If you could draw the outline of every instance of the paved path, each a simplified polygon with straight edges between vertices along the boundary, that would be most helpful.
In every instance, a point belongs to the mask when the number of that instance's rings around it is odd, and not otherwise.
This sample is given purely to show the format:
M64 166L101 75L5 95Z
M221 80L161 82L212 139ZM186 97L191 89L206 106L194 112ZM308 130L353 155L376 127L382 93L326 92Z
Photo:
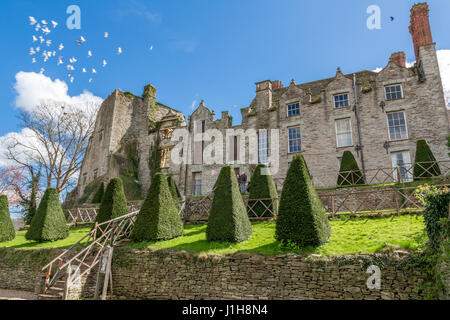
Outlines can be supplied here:
M21 291L9 290L0 289L0 300L37 300L37 295L33 293Z

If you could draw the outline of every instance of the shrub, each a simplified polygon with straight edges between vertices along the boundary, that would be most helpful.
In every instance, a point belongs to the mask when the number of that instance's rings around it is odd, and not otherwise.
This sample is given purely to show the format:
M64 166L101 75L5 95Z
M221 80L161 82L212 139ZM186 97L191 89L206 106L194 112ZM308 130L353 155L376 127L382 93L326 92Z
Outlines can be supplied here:
M146 199L137 217L131 238L136 242L149 241L167 240L182 236L184 233L184 226L181 218L178 214L178 210L176 206L165 175L157 172L154 176Z
M236 176L233 168L227 166L222 168L217 181L216 186L215 193L208 221L206 235L208 241L233 242L241 242L249 239L252 233L251 225L239 188Z
M324 208L312 183L307 171L304 159L302 155L295 155L288 171L286 179L283 186L276 225L276 239L284 243L291 242L303 246L318 246L323 244L327 241L331 234L330 227Z
M102 182L99 187L93 198L92 203L96 204L101 203L104 195L104 183Z
M177 205L181 202L182 198L176 183L174 177L173 179L173 175L170 174L167 178L168 186L174 200L174 201Z
M128 213L127 202L124 192L123 186L122 182L120 178L112 178L109 183L104 194L96 219L96 223L102 223L119 217Z
M251 186L249 196L248 208L251 208L249 215L251 217L255 216L258 217L270 217L274 216L270 213L276 211L275 201L268 200L254 201L251 200L255 199L273 199L278 197L278 195L275 184L271 175L268 167L263 164L259 164L256 168L251 178Z
M10 216L9 209L9 205L8 201L7 196L3 195L0 195L0 242L4 242L13 240L15 237L15 230Z
M364 185L365 183L363 175L359 168L356 160L353 155L350 151L345 151L342 158L341 163L339 174L337 182L337 186L360 185Z
M441 176L441 171L437 162L426 140L422 139L417 141L416 150L414 170L413 174L415 180L419 180L425 178L429 178L433 176Z
M425 197L425 202L426 206L424 212L424 219L429 240L430 247L434 249L439 249L442 239L444 235L443 220L448 217L448 213L450 200L450 192L447 190L439 190L435 188L431 188L431 190Z
M53 188L48 188L45 193L40 203L36 213L32 220L30 227L26 235L26 240L33 240L41 242L50 241L54 241L67 238L69 235L69 229L66 223L66 220L61 205L58 191Z

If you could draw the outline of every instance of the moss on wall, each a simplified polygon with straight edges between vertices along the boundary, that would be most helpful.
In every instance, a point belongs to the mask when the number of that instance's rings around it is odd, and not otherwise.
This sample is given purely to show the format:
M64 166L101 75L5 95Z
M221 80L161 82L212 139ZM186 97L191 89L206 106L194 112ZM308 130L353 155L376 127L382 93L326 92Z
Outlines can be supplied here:
M135 142L124 145L122 152L125 154L125 159L124 163L120 166L120 170L119 174L124 186L125 195L129 201L136 200L141 198L141 186L139 182L139 164L140 160L137 143Z

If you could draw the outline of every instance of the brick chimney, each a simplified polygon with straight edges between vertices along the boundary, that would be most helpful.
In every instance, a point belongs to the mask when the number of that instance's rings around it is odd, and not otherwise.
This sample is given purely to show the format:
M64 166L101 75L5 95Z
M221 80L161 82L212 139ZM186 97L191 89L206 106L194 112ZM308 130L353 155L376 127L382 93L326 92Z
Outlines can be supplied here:
M406 66L406 56L404 52L397 52L392 54L390 59L396 64L401 67L405 68Z
M275 90L279 89L284 87L284 86L281 81L277 80L273 81L272 82L272 89Z
M419 47L425 45L432 44L433 42L429 20L429 8L427 3L420 3L413 6L411 10L410 25L409 30L412 36L415 51L416 61L418 61L419 51Z

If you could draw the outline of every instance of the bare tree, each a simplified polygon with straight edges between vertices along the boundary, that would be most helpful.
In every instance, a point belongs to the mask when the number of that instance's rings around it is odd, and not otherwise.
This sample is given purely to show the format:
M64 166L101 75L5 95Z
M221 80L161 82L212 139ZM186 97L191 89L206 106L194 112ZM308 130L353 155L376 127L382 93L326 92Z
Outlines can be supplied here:
M24 129L21 136L13 136L8 139L6 157L21 166L28 168L30 172L42 172L42 177L46 179L47 188L53 186L60 192L67 188L79 172L88 145L89 139L93 132L95 124L96 115L99 105L94 103L87 103L82 106L65 105L52 102L43 102L31 112L21 111L19 118Z

